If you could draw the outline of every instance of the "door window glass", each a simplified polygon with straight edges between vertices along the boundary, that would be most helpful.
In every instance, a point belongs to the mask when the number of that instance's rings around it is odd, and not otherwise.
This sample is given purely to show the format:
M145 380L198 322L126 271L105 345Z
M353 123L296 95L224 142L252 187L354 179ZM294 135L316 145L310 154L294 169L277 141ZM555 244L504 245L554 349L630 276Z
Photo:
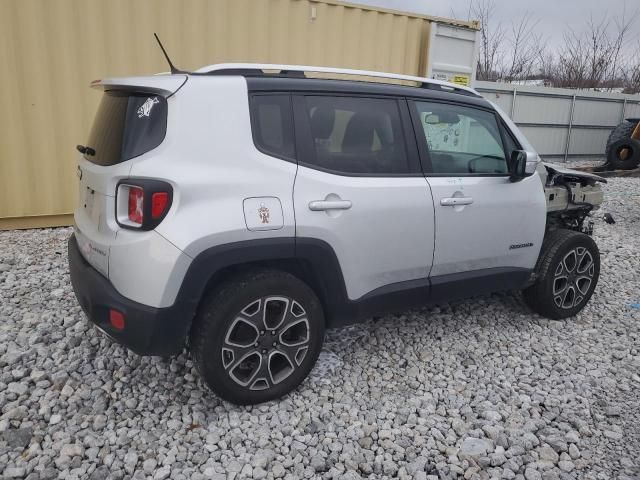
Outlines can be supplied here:
M396 100L348 97L306 96L305 105L310 128L312 145L312 158L300 159L316 167L333 171L354 174L401 174L410 172L404 141L399 110Z
M418 116L427 144L433 173L458 175L473 174L508 174L508 166L498 124L495 115L489 112L469 107L427 102L416 102Z

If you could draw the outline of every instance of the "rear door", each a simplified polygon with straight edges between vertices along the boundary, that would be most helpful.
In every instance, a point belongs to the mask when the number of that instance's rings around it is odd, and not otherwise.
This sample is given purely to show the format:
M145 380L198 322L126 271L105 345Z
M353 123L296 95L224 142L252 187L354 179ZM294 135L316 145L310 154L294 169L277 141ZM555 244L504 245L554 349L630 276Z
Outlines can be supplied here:
M324 240L335 251L344 277L349 298L355 300L374 290L394 283L427 278L432 259L434 244L434 210L429 186L421 172L406 102L395 98L336 95L301 94L293 96L297 143L298 170L294 188L294 200L296 223L296 236Z
M512 151L520 148L492 110L468 105L415 100L410 103L424 167L434 200L436 240L431 276L434 286L443 281L466 278L507 279L526 278L527 273L536 263L545 229L546 213L542 183L537 174L515 183L510 181L508 159ZM489 288L492 282L485 282Z

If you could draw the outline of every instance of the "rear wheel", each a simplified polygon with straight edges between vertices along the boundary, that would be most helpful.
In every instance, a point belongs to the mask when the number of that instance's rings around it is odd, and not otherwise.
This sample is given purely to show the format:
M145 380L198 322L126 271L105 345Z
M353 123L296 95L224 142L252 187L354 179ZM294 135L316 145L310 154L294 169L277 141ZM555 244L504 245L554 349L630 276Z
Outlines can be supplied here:
M195 321L190 338L191 354L199 372L209 387L222 398L237 404L255 404L281 397L295 388L303 381L315 363L322 347L324 335L324 319L322 309L316 296L308 286L290 274L276 271L266 271L242 275L227 283L206 299Z
M523 292L524 300L532 310L550 319L561 319L573 316L582 310L591 297L599 279L600 265L600 259L598 247L590 236L570 230L560 229L551 232L544 241L536 269L538 276L536 283Z

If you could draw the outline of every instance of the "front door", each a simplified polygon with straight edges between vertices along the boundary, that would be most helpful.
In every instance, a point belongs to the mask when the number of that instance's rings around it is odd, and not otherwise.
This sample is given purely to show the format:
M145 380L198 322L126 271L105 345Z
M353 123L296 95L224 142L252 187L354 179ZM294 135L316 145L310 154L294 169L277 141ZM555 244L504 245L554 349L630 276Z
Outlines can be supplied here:
M349 299L355 300L379 288L405 281L427 278L432 260L434 244L434 210L429 186L420 169L415 142L407 142L405 135L411 128L406 102L386 97L337 96L308 94L294 96L294 107L299 165L294 190L296 236L323 240L334 250L342 270Z
M511 272L518 278L517 272L525 274L535 266L545 231L546 207L542 183L537 173L518 182L510 182L508 160L512 151L520 147L504 127L495 112L479 107L427 101L409 102L421 145L427 178L430 185L434 200L436 237L433 264L430 275L435 286L439 279L460 279L470 275L478 279L498 276L506 279Z

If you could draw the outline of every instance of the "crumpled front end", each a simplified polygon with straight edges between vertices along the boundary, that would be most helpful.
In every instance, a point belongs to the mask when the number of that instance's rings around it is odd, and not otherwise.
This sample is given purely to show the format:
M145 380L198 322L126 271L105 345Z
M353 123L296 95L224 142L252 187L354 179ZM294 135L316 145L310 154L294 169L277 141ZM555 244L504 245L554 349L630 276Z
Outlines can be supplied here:
M604 194L601 184L607 183L605 179L591 173L578 171L547 163L542 163L538 170L544 170L540 176L543 181L547 207L547 229L551 230L559 228L572 230L590 235L593 233L594 222L590 218L592 212L599 209L604 200Z

